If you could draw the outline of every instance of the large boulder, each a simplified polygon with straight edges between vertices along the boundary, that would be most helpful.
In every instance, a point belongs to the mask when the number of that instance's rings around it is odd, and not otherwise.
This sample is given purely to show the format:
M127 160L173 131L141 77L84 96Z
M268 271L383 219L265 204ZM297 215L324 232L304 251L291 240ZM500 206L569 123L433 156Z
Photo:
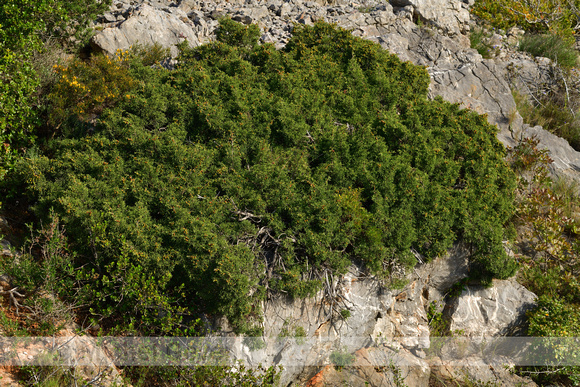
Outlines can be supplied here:
M497 336L512 336L520 332L525 321L525 313L535 306L536 295L513 280L496 280L490 288L479 286L467 286L451 305L450 331L459 332L463 335L475 338L481 338Z
M406 7L411 6L414 11L414 18L419 22L435 28L447 35L458 35L469 31L469 27L470 15L467 4L459 0L390 0L391 4L396 7Z
M91 43L95 49L113 55L119 50L126 50L135 45L152 45L156 43L166 48L170 48L173 56L177 55L178 51L176 45L187 40L190 46L199 46L199 40L193 29L193 24L184 12L175 7L169 12L163 9L155 8L146 4L142 4L133 10L131 15L124 21L114 23L93 36Z
M540 126L531 127L526 125L518 135L522 137L533 137L539 140L538 148L548 150L550 156L554 162L548 166L553 177L559 177L580 183L580 153L571 147L567 141L545 130Z

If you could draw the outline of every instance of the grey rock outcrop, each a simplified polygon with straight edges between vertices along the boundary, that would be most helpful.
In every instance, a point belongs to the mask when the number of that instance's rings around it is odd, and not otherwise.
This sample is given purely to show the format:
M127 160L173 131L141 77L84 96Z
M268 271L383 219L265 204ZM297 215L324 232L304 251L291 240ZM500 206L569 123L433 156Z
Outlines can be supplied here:
M430 368L427 362L414 354L414 350L429 347L429 328L424 307L423 284L420 280L413 281L401 291L391 291L383 287L378 279L366 277L354 265L346 275L332 283L337 295L335 300L326 296L324 291L312 298L297 300L282 298L268 301L264 306L264 337L269 338L263 351L246 352L245 359L253 364L282 364L286 370L281 384L285 385L296 379L308 380L317 378L332 384L338 377L344 378L345 374L334 374L333 367L323 367L330 362L329 356L342 346L354 354L353 364L362 367L349 376L351 381L374 379L373 385L383 385L392 381L392 374L371 372L373 367L387 367L392 363L401 369L409 385L426 386L429 380ZM297 348L291 345L280 348L279 341L270 338L293 338L297 332L304 332L305 347ZM349 310L349 317L345 318L340 313L344 310Z
M187 40L191 46L197 46L199 42L192 23L184 12L175 7L170 11L166 9L158 9L146 4L141 4L130 11L130 17L125 20L107 25L102 31L94 36L91 43L94 47L108 54L114 54L119 50L126 50L135 45L140 44L146 46L156 43L171 49L173 57L177 55L176 45Z
M439 96L448 101L459 104L464 108L470 109L482 114L486 114L490 123L497 125L500 130L498 138L505 143L511 138L511 128L521 126L521 119L517 113L516 107L506 75L505 67L492 60L484 59L476 50L469 48L469 41L466 37L453 39L429 30L421 29L407 21L398 21L398 28L376 40L386 49L396 54L403 60L408 60L415 64L425 66L431 77L431 83L429 93L431 97Z
M419 264L409 276L407 285L400 290L390 290L384 287L379 279L366 276L353 265L346 275L331 282L335 297L328 297L328 290L319 292L316 297L299 300L292 300L280 297L264 303L264 347L253 351L243 344L235 355L251 364L277 364L285 367L282 379L283 386L292 381L309 382L312 386L335 385L347 380L355 385L363 385L365 381L377 386L392 384L397 373L408 386L428 386L431 373L436 372L461 381L465 374L465 365L455 361L447 362L441 367L439 358L428 355L433 343L430 334L428 310L431 303L445 304L449 289L468 274L468 248L457 244L447 255L426 264ZM443 308L451 323L451 329L463 329L467 335L484 334L491 337L507 332L508 328L519 324L524 312L534 301L535 296L513 281L496 281L493 288L485 289L469 286L461 296ZM489 360L477 358L473 361L483 366L482 370L472 370L472 376L495 382L512 379L500 371L502 358L492 365L499 370L491 375L484 368L489 368ZM349 364L355 367L336 372L332 364L332 353L343 350L353 355ZM342 310L348 310L348 318L342 315ZM228 326L222 321L222 327ZM514 381L523 381L516 377Z
M468 5L461 1L457 0L391 0L391 4L396 7L412 7L414 19L429 26L439 30L446 35L457 35L463 33L468 32L469 28L470 14L468 9Z
M512 280L496 280L491 288L469 286L451 303L450 331L459 331L463 335L475 338L480 338L496 336L514 336L521 332L525 318L525 313L535 305L536 296L521 285Z
M521 131L520 136L525 137L536 137L539 141L539 148L548 150L550 156L554 162L548 166L553 176L562 178L580 183L580 153L572 148L567 141L543 129L539 126L534 127L526 126Z

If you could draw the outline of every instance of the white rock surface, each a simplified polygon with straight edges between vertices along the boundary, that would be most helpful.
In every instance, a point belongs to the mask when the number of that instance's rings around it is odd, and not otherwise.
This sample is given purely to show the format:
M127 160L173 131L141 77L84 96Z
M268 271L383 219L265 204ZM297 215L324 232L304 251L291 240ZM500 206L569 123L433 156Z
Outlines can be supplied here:
M512 336L520 330L525 318L525 313L535 305L536 295L513 280L495 280L492 287L488 288L470 286L466 288L452 304L450 331L460 331L461 335L465 335L469 337L482 339L486 337L497 336Z
M104 29L93 37L92 44L108 54L114 55L118 49L125 50L136 44L147 45L160 44L171 49L173 57L178 53L175 45L187 40L192 47L199 45L198 37L194 31L192 23L184 12L177 9L172 13L143 4L132 11L131 17L112 26Z

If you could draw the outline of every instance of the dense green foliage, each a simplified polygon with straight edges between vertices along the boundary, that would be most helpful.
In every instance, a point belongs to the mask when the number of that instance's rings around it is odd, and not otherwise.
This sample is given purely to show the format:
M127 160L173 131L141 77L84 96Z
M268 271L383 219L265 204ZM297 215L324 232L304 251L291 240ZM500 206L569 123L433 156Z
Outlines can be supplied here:
M297 29L283 52L270 45L256 45L254 29L223 20L221 41L183 51L178 70L147 67L132 59L127 65L135 86L112 106L103 110L94 128L71 104L62 137L48 142L43 153L31 154L18 170L40 216L54 209L67 228L83 270L83 295L100 315L126 319L123 327L167 332L179 322L185 310L224 314L239 331L249 330L260 315L259 302L270 288L299 298L315 292L329 273L342 273L354 261L389 280L399 278L415 261L413 250L429 258L442 253L461 237L473 246L473 269L483 278L512 276L516 264L507 257L502 246L503 225L512 213L514 177L503 158L505 152L485 118L439 99L430 102L426 97L429 78L424 69L399 60L376 45L326 23ZM64 93L57 102L74 100ZM75 76L72 65L66 76ZM63 86L62 93L75 92Z
M97 1L93 0L86 0L70 2L59 0L11 0L0 3L0 112L0 181L8 170L10 170L25 148L31 145L35 137L34 131L40 122L40 110L37 92L40 82L38 72L32 60L34 54L40 52L48 41L58 39L61 44L72 46L71 39L74 35L77 44L87 40L88 33L87 24L110 5L110 0Z
M545 353L545 363L546 367L542 367L545 373L541 372L537 375L537 379L542 385L551 384L557 379L565 385L578 385L580 381L580 366L561 366L561 364L577 364L580 356L576 339L580 333L580 310L578 306L567 302L559 298L554 298L544 295L539 297L536 309L530 314L529 322L528 335L535 337L542 337L544 341L542 347L544 351L535 353Z

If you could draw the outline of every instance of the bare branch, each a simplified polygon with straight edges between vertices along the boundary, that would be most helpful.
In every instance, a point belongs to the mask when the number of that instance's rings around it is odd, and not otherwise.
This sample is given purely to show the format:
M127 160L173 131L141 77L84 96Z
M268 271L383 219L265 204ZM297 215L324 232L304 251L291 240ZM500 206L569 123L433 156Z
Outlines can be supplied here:
M13 287L15 288L5 291L0 291L0 294L4 295L8 295L11 303L16 309L16 315L19 315L19 307L29 308L20 304L16 298L17 297L22 298L25 296L17 291L18 287Z

